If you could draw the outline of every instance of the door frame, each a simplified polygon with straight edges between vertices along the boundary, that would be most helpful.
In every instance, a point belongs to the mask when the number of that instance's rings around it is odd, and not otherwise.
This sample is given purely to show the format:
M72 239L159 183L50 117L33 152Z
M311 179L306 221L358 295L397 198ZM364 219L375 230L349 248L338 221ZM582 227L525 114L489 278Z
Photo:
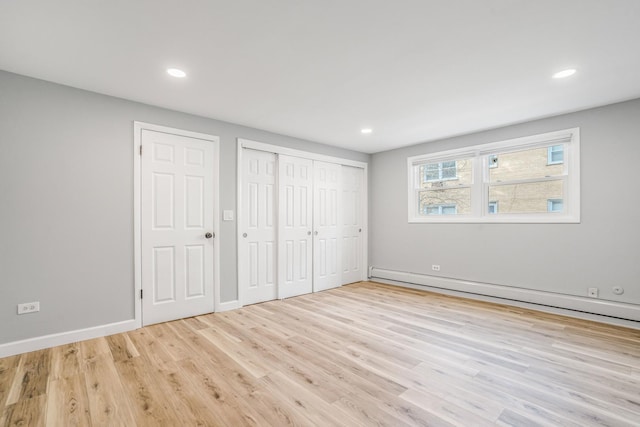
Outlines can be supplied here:
M242 237L242 228L241 226L243 218L242 203L242 170L243 150L244 148L257 150L303 158L348 166L358 167L363 169L363 204L364 208L363 217L363 226L365 233L363 233L363 267L361 280L367 280L368 270L368 163L354 160L324 155L315 153L256 141L242 138L237 138L237 157L236 170L237 174L236 215L237 224L236 235L236 268L238 307L244 306L244 291L239 279L240 275L240 244ZM276 228L278 245L280 245L281 238Z
M220 301L220 237L219 182L219 152L220 138L217 136L189 131L160 125L134 121L133 155L134 171L133 181L134 203L134 302L136 328L142 328L142 300L141 296L142 284L142 255L141 251L142 239L142 216L142 192L142 158L141 154L142 130L148 130L204 140L212 142L214 158L213 183L214 192L213 199L213 229L217 236L213 239L214 267L213 279L214 283L214 311L219 311Z

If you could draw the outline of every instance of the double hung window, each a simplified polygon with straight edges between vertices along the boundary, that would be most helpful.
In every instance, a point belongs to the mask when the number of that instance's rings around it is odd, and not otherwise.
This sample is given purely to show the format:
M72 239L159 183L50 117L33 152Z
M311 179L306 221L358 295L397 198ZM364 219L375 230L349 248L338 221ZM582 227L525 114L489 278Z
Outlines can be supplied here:
M572 129L442 152L408 158L409 195L408 218L410 222L578 222L580 216L579 159L579 129Z

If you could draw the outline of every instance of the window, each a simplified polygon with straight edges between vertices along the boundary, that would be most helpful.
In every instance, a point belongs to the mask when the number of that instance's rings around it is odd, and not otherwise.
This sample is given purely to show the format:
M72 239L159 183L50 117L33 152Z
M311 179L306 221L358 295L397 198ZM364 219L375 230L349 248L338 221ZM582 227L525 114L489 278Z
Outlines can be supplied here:
M563 200L561 199L551 199L547 201L547 208L548 212L562 212L563 210Z
M446 162L433 163L425 165L424 170L424 181L426 182L441 181L445 180L456 179L457 175L456 161L448 161Z
M519 222L524 223L565 222L570 223L580 222L579 128L544 134L408 158L409 198L408 222Z
M489 158L489 168L497 168L498 166L498 156L496 155L490 155Z
M562 164L564 160L564 149L563 145L556 145L548 147L547 152L547 164L550 165L558 164Z
M457 209L455 204L448 205L425 205L424 210L426 215L449 215L457 213Z

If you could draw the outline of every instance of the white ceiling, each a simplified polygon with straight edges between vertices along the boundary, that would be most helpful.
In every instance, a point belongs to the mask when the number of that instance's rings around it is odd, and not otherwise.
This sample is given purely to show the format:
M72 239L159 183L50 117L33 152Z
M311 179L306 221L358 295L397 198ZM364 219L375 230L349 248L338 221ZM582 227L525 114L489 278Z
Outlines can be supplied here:
M110 95L369 153L605 104L640 97L640 0L180 0L1 0L0 5L0 69ZM551 73L567 68L578 68L576 75L564 80L551 79ZM168 76L164 70L169 67L183 68L189 76L181 81ZM374 129L368 136L359 132L364 126Z

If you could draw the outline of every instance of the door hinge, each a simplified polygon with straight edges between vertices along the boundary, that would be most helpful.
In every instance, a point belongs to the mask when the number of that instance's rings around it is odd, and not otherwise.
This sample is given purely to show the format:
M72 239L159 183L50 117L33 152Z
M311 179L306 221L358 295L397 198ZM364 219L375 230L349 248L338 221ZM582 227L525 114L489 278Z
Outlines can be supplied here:
M143 297L143 291L141 288L140 293L140 299L144 298Z
M140 145L139 148L139 154L142 155L142 145Z

